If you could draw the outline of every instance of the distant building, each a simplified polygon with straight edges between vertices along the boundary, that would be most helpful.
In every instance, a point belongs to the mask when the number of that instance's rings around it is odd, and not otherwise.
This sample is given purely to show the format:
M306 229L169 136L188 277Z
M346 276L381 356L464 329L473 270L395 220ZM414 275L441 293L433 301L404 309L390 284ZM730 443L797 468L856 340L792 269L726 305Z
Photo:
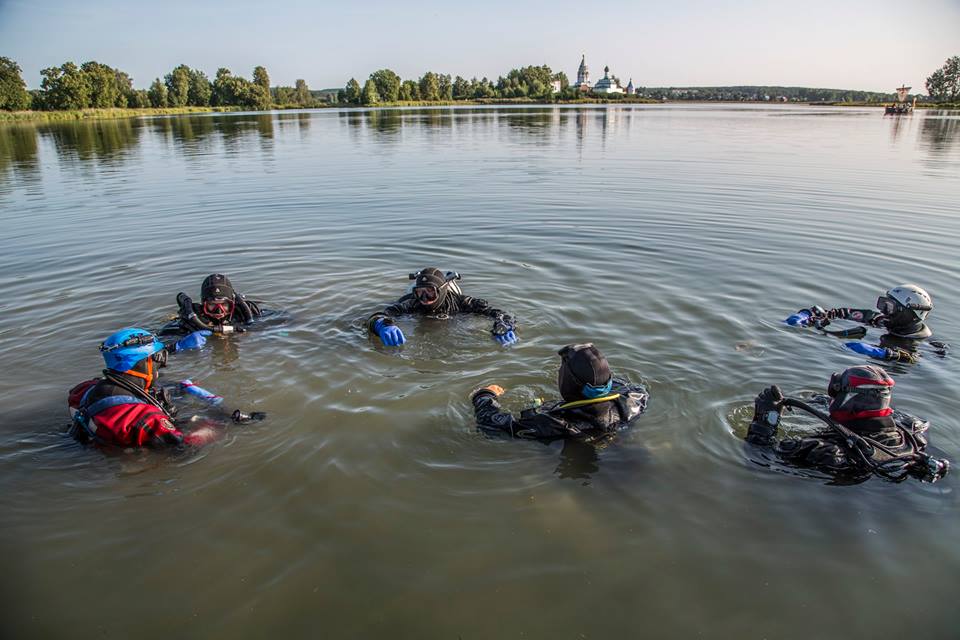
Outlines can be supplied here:
M631 77L626 88L626 94L629 95L633 95L635 94L635 90L634 86L632 82L632 78Z
M589 92L591 89L589 82L589 71L585 61L585 54L583 54L578 70L577 75L576 88L583 92Z
M592 90L594 93L603 95L616 94L623 94L624 90L614 78L610 78L609 73L609 65L604 68L605 73L604 77L595 84Z
M552 82L552 89L553 93L560 93L562 89L561 81L558 79L554 79Z

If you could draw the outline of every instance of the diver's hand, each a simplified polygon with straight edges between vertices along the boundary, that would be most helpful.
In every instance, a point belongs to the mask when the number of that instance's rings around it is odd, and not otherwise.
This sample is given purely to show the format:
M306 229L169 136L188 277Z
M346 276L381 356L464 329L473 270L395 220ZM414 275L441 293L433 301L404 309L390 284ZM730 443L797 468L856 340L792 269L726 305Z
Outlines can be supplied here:
M753 422L761 422L769 426L776 427L779 423L780 414L782 414L784 397L780 388L776 385L772 385L761 392L755 399L755 410L753 418Z
M515 325L509 321L497 319L494 323L492 331L492 335L497 342L503 346L516 343L519 339L515 332Z
M472 402L481 395L486 394L490 394L497 398L505 392L504 388L495 384L491 384L476 390L470 396Z
M917 363L918 359L918 354L914 354L906 350L898 348L887 348L887 359L893 361L904 363L913 364Z
M207 330L201 330L199 331L195 331L177 341L174 346L174 352L178 353L185 350L194 349L198 349L204 346L207 341L205 337L211 335L211 331Z
M778 386L772 385L760 393L755 399L755 408L753 417L746 437L747 441L755 445L768 446L772 444L780 421L780 417L783 409L784 396Z
M377 320L374 326L375 331L385 346L398 346L404 344L406 340L400 328L393 324L386 324L385 320L382 318Z

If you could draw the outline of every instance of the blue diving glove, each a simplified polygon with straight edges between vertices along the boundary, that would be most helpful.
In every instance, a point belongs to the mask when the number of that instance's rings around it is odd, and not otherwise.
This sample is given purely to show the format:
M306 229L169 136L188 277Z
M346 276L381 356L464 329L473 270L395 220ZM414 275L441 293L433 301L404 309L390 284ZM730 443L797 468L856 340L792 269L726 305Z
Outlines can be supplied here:
M515 326L510 322L503 320L496 320L494 324L492 332L494 338L499 344L504 346L516 343L519 339L515 332Z
M385 346L398 346L405 343L405 338L400 328L395 325L389 324L385 324L385 320L382 318L377 320L374 326L374 330L380 338Z
M822 308L818 306L814 306L808 309L803 309L785 319L786 324L793 326L807 326L812 322L826 324L829 322L828 313Z
M205 337L211 335L211 331L207 330L200 330L189 334L176 342L174 346L174 352L178 353L185 350L194 349L198 349L204 346L207 341Z
M844 342L844 346L857 353L874 358L883 360L888 359L889 350L885 348L859 341Z

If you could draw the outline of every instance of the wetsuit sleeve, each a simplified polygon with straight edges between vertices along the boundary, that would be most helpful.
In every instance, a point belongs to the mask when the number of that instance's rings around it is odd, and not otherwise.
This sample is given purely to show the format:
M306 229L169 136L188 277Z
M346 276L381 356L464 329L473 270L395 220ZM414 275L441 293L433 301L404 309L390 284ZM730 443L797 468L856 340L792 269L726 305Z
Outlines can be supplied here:
M170 420L160 412L152 412L143 416L134 426L131 434L131 438L136 446L146 446L156 448L161 448L171 446L180 446L184 444L184 434L174 426Z
M815 467L835 472L849 470L854 466L848 456L846 449L841 444L826 438L810 437L794 438L782 439L774 448L778 456L789 462L803 466Z
M515 438L540 439L550 439L568 436L568 431L564 422L556 417L533 410L524 411L521 418L517 419L507 412L502 411L496 396L491 392L483 390L474 394L472 400L478 426L485 429L501 431Z
M416 299L410 295L406 295L393 304L389 305L379 312L372 314L368 320L367 324L369 332L374 332L374 326L378 320L383 319L386 325L396 324L392 318L402 315L408 314L413 312L416 306Z
M838 308L828 310L828 317L831 319L842 319L849 320L875 327L881 327L886 317L877 311L868 309Z
M515 326L515 322L512 316L504 311L493 307L485 300L464 295L460 295L458 300L460 311L482 315L498 320L503 321Z

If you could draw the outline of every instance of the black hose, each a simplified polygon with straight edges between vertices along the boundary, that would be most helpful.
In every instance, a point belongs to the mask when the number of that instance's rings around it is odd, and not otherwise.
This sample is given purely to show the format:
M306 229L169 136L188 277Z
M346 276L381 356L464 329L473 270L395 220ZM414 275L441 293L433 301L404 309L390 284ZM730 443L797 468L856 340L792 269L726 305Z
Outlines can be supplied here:
M844 438L848 451L856 453L864 465L880 475L892 480L902 480L914 464L925 459L917 453L905 454L898 454L880 443L864 437L835 421L827 414L803 401L791 398L785 398L781 406L800 408L821 420ZM863 449L869 450L877 448L890 455L892 459L879 463L875 462ZM915 451L919 449L915 437L899 425L895 425L904 435L908 439ZM886 470L889 465L897 465L899 473Z
M215 327L206 323L200 319L194 310L192 299L186 294L182 292L177 295L177 301L179 308L181 321L190 329L197 331L202 330L215 331Z
M239 294L235 294L234 301L235 308L240 312L240 319L243 324L250 323L253 319L253 312L243 296Z

